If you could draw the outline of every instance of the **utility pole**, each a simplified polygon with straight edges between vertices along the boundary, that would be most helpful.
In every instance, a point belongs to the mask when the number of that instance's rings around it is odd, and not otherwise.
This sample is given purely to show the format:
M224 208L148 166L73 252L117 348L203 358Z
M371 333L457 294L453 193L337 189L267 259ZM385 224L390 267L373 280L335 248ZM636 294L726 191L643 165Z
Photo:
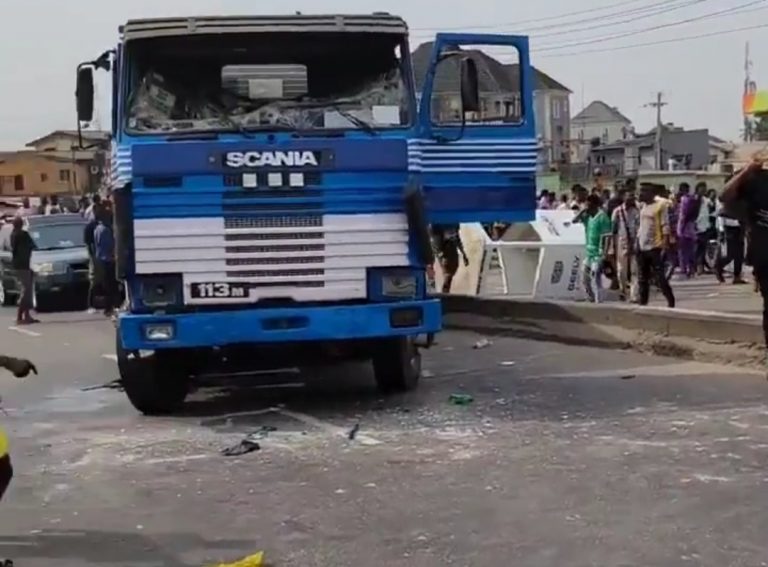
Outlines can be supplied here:
M661 149L663 123L662 122L662 107L666 106L668 103L663 101L663 92L657 92L656 100L645 105L647 107L656 108L656 114L655 147L655 164L656 170L663 170L662 157L662 147Z
M748 95L756 90L756 86L751 79L751 71L752 63L750 55L750 46L749 42L746 42L745 49L745 56L744 69L745 73L744 90L744 99ZM743 140L746 142L752 142L754 133L753 130L753 122L751 117L744 111L744 131Z

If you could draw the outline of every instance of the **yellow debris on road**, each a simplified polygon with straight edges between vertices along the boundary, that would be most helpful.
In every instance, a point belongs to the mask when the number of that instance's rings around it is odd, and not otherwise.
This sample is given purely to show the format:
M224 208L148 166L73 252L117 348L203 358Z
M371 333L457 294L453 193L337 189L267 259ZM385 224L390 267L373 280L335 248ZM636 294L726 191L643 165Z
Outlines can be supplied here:
M231 563L220 563L214 567L263 567L264 552L259 552L255 554L244 558L238 561Z

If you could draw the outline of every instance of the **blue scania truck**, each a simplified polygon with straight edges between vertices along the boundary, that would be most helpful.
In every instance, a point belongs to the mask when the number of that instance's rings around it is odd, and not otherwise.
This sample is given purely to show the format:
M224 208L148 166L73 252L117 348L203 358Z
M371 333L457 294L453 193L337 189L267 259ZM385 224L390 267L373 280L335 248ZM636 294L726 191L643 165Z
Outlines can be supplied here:
M441 304L427 289L424 269L434 261L429 228L471 222L521 222L534 218L536 147L528 41L522 36L449 33L411 54L407 23L388 13L367 15L313 15L171 18L128 21L121 29L117 46L78 67L76 99L79 126L93 120L95 71L111 74L113 146L110 175L118 277L125 283L127 299L117 323L117 356L122 383L132 404L144 414L170 413L182 406L195 377L208 373L247 372L352 359L371 360L377 385L386 392L408 391L417 385L421 369L420 351L441 328ZM518 58L516 65L491 65L484 50L512 49Z

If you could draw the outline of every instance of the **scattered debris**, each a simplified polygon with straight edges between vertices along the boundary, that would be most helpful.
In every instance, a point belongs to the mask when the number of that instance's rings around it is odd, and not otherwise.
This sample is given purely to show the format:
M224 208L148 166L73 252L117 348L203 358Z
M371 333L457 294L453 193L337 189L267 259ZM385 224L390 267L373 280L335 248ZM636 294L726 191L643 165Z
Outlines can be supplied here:
M636 375L632 374L627 374L629 375L624 375L619 378L622 380L631 380L636 378Z
M434 377L434 373L428 370L422 370L421 375L421 377L427 379L432 378Z
M468 405L472 403L474 399L471 395L465 394L459 394L455 393L450 395L449 402L455 405Z
M253 433L249 434L248 438L252 440L255 439L261 439L268 438L269 434L277 431L277 427L269 425L262 425L258 430Z
M241 456L253 452L258 451L262 448L259 443L255 441L250 434L236 445L224 449L220 452L224 456Z
M340 488L335 491L336 494L345 494L346 492L346 490Z
M264 564L264 552L261 551L257 553L235 562L231 563L220 563L214 567L262 567Z
M473 349L477 350L489 347L492 343L487 338L486 340L485 338L478 341L473 345Z
M85 387L80 390L83 392L94 391L104 389L111 389L121 391L125 390L124 389L120 379L117 379L110 382L104 384L92 386Z
M503 361L499 363L499 365L505 367L510 367L515 365L517 363L514 361Z
M348 439L350 440L354 440L356 436L360 429L360 424L361 423L357 422L348 433Z

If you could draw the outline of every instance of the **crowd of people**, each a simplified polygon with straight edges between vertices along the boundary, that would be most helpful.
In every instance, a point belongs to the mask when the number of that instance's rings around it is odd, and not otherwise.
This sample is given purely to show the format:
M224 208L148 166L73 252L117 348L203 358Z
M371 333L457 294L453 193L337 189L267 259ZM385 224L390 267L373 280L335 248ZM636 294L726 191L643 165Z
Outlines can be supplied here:
M732 264L732 284L744 284L743 271L746 234L741 221L723 209L723 198L701 181L692 189L688 183L681 183L671 192L666 186L642 182L638 188L636 179L629 179L612 190L594 188L590 191L581 185L573 186L570 193L559 196L545 190L539 195L538 208L575 211L575 221L585 224L586 244L582 275L583 284L588 297L592 302L602 302L607 288L617 290L622 300L644 305L648 304L651 287L655 285L662 293L669 307L675 307L675 297L670 281L675 278L688 279L712 273L720 283L725 283L726 267Z

